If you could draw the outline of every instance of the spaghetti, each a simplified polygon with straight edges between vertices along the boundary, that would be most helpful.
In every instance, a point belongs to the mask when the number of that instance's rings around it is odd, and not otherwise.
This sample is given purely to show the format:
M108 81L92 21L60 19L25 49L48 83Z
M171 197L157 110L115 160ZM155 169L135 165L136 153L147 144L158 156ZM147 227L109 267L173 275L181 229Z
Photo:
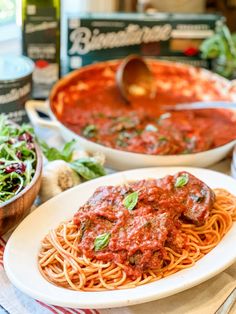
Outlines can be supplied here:
M55 230L51 230L48 235L44 238L39 254L38 261L41 274L50 282L58 286L74 290L91 291L96 291L131 288L151 282L170 275L184 269L192 266L201 258L214 248L221 240L231 227L234 220L236 220L236 198L226 190L222 189L214 189L215 198L213 206L210 210L208 216L203 224L199 225L181 218L178 230L184 240L182 247L174 247L170 239L165 241L163 246L161 262L158 267L143 269L139 275L134 276L129 274L125 263L114 262L114 258L106 262L93 257L86 256L80 246L81 240L81 227L73 220L62 223Z

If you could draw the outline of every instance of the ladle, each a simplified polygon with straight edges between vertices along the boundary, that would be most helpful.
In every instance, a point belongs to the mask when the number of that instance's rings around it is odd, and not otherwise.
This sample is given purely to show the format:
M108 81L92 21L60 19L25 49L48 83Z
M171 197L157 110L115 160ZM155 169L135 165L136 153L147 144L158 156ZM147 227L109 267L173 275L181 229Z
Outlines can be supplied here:
M124 59L119 66L116 75L116 82L119 89L122 95L127 102L130 102L131 98L136 97L145 97L154 98L155 94L154 78L152 73L144 59L140 56L136 55L130 55Z

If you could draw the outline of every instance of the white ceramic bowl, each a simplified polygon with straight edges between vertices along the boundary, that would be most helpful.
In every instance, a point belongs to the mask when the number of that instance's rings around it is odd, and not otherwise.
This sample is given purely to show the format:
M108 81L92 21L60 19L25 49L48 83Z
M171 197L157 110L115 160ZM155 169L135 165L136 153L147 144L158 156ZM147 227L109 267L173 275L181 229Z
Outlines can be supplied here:
M216 148L202 152L182 155L152 155L135 153L118 150L95 143L75 133L61 123L54 114L51 109L50 101L49 100L45 102L33 101L27 102L26 109L31 121L35 125L44 126L57 129L66 141L73 139L77 140L79 145L89 152L95 152L99 151L105 154L106 158L106 165L112 169L123 170L141 167L164 166L183 166L206 167L218 162L229 154L236 143L236 139L226 144ZM222 89L227 100L231 101L236 100L236 89L233 83L213 73L204 69L197 69L191 66L175 63L156 61L154 62L159 62L169 64L173 67L188 67L191 73L196 73L208 80L212 80L212 84L216 82L218 90ZM50 99L53 99L58 90L76 78L78 74L92 67L93 65L88 66L72 72L57 82L51 93ZM37 113L37 110L49 115L52 121L46 121L45 119L41 119ZM112 64L118 61L109 61L98 64L101 66ZM206 99L207 91L202 97L202 100Z

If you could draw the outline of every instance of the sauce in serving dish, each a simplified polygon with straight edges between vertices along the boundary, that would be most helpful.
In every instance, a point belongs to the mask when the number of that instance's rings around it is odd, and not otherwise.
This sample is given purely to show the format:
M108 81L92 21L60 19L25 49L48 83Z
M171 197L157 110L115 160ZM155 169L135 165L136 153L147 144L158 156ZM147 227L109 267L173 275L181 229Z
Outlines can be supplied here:
M162 62L150 61L149 64L156 79L156 94L155 98L133 97L129 105L124 101L116 85L115 76L119 61L109 63L96 64L77 72L76 76L66 84L62 85L52 99L52 109L59 121L76 133L94 142L117 149L131 152L155 155L166 155L194 153L208 150L223 145L236 138L236 117L230 110L218 109L207 109L172 112L165 112L160 105L172 105L178 103L206 100L233 100L228 93L228 82L206 71L188 66Z

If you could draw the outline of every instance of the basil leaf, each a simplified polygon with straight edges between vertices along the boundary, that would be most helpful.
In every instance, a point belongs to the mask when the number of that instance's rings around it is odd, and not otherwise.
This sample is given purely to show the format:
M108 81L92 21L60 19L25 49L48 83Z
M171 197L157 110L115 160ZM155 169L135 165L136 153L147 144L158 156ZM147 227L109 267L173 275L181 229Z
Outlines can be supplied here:
M105 233L103 234L102 234L96 237L95 241L94 242L94 250L97 251L101 250L106 247L109 243L109 242L111 235L110 233Z
M177 188L185 186L188 182L189 179L188 174L184 174L180 176L176 179L175 186Z
M83 130L83 135L88 138L91 138L95 136L97 132L97 129L95 125L91 124L89 125L87 125Z
M116 144L121 147L124 147L128 146L127 140L128 142L128 140L136 135L134 132L121 131L118 135L116 140Z
M69 164L73 170L77 172L83 179L88 180L92 179L105 175L106 173L103 166L97 162L94 158L90 157L86 157L88 158L82 158L75 160Z
M62 160L63 158L63 157L61 153L54 147L50 147L52 148L47 148L49 149L45 152L44 153L45 157L49 160L47 161Z
M63 160L67 162L70 162L72 157L72 155L76 141L74 139L70 141L65 144L61 151L54 147L49 147L47 143L41 139L37 139L37 141L41 148L43 152L43 153L48 160L49 161L59 160Z
M123 202L123 204L129 211L133 210L136 205L138 201L138 192L136 191L126 196Z
M158 138L158 141L163 142L168 141L167 137L166 137L162 135Z
M116 141L116 145L122 147L126 147L129 145L122 139L118 138Z
M19 133L20 135L27 132L27 133L31 133L29 134L35 135L34 130L32 126L26 123L23 123L20 128Z
M64 158L64 160L68 162L71 161L73 152L75 148L74 145L75 147L76 140L74 139L70 141L65 144L62 150L62 154Z

